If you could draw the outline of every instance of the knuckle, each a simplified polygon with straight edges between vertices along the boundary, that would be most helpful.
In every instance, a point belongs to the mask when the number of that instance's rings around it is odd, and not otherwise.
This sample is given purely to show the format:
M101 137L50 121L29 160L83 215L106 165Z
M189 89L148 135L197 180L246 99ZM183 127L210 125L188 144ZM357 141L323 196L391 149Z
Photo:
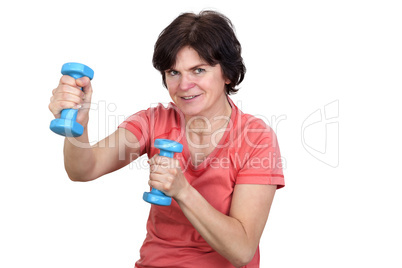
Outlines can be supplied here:
M161 156L159 155L155 155L155 159L154 157L155 163L159 164L161 161Z
M151 170L152 174L153 173L157 172L157 166L156 165L152 165Z
M63 75L60 79L60 83L63 84L69 84L74 83L75 79L74 79L70 76L66 75Z
M155 156L153 163L155 166L159 166L160 164L160 160L158 155L156 158Z
M164 184L163 187L163 191L168 192L171 190L171 184Z
M172 184L174 180L174 177L173 176L169 176L168 175L167 180L169 183L170 184Z
M66 102L60 102L59 104L62 109L65 109L73 107L72 106L70 103Z
M178 175L178 171L177 168L174 168L170 170L170 173L174 176Z
M161 157L161 165L165 168L169 168L171 164L170 163L171 158L165 157Z
M67 106L65 102L59 102L59 104L60 108L64 109L68 107Z

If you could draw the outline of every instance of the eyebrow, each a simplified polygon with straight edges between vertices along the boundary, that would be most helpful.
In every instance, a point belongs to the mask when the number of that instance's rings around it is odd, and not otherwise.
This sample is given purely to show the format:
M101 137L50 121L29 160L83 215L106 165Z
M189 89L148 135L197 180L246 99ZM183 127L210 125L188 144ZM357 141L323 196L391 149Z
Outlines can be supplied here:
M205 63L200 63L202 64L199 64L189 69L189 70L193 70L197 69L201 67L209 66L209 65Z
M195 70L201 67L209 66L209 64L205 63L202 63L198 64L192 67L187 69L188 70ZM169 72L170 71L178 71L174 69L176 68L171 68L167 70L165 70Z

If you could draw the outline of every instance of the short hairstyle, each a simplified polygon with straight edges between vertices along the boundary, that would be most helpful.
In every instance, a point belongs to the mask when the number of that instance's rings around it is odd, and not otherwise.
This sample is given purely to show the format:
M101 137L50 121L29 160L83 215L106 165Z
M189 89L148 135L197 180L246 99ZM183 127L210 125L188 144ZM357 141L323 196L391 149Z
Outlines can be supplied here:
M167 88L165 72L174 66L177 54L182 47L189 46L195 50L203 60L205 60L209 65L214 66L220 64L224 77L230 80L230 84L225 85L226 94L230 95L237 92L236 86L240 84L244 78L246 70L241 54L241 46L235 34L233 25L229 19L221 13L214 11L207 10L199 13L198 15L193 13L184 13L179 16L161 32L155 44L153 58L153 66L162 73L163 85Z

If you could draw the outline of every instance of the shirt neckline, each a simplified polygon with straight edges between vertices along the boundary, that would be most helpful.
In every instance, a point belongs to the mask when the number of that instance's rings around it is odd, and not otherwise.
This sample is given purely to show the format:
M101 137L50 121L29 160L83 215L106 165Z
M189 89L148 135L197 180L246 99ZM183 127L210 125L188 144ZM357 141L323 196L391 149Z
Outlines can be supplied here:
M184 134L182 142L183 144L183 151L182 153L184 161L189 168L194 171L199 171L205 169L213 158L219 155L223 148L223 145L227 143L227 141L229 134L235 127L236 122L235 118L237 117L238 109L229 96L227 98L232 109L229 122L226 127L224 134L220 140L218 145L213 150L199 165L195 166L192 162L191 156L187 140L186 132L186 128L185 124L182 124L181 127Z

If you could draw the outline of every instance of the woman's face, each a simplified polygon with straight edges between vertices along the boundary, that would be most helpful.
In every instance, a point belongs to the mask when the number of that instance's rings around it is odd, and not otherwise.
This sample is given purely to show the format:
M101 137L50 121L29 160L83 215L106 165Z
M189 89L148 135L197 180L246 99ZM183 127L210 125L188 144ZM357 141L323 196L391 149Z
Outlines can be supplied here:
M219 63L213 67L201 59L199 55L193 48L186 46L177 53L175 66L165 72L167 85L169 93L173 101L186 116L204 116L211 118L215 115L219 115L223 109L227 108L228 103L225 91L225 84L231 82L224 77Z

